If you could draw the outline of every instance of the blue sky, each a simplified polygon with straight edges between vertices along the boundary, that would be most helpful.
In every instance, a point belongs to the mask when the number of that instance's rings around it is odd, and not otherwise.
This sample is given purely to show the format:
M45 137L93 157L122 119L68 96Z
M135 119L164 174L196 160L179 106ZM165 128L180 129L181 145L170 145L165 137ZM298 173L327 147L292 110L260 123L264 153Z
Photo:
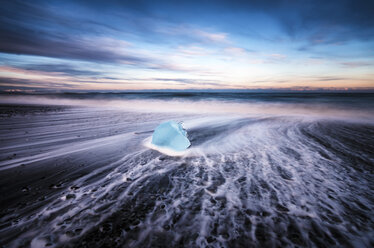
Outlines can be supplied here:
M103 1L4 1L0 7L0 91L85 91L161 89L285 89L298 90L321 89L374 89L374 1L219 1L118 1L107 0Z

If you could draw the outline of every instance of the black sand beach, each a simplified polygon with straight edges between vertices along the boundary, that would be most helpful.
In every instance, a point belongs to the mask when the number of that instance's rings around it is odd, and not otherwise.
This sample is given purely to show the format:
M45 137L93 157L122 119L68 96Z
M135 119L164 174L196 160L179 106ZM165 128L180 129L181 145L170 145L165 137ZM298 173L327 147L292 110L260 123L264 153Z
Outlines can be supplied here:
M347 108L333 100L335 105L327 104L321 111L321 105L303 109L299 103L283 103L278 100L270 104L216 99L210 100L182 100L178 97L156 100L145 99L123 101L123 105L113 104L82 104L83 100L60 103L57 99L38 100L42 105L30 101L26 104L7 103L0 106L0 191L1 211L0 242L3 247L242 247L374 247L374 182L374 125L371 105L364 111L355 111L355 107ZM184 120L192 146L183 156L169 156L148 148L145 144L158 124L167 120ZM170 105L183 107L178 109L167 109ZM229 113L233 109L244 111ZM151 107L157 105L158 111Z

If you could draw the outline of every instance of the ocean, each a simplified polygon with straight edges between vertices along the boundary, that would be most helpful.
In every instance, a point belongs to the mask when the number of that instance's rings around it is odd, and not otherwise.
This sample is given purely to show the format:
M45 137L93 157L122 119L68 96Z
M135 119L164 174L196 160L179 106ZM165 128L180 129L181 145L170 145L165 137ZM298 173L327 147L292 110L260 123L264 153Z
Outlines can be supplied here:
M374 93L271 93L229 92L168 92L88 93L34 94L1 94L0 100L0 244L4 247L320 247L374 247ZM149 148L148 143L156 126L167 120L182 121L192 146L181 154L174 156Z

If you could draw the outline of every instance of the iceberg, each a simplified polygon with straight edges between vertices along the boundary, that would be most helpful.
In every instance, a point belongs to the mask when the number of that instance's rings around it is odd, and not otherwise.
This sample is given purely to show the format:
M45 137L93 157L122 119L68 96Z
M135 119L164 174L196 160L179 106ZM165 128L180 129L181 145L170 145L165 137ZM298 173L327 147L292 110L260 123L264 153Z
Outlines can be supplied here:
M182 124L174 121L168 121L162 123L156 127L152 136L152 144L159 147L166 148L176 151L183 151L187 149L191 144L187 136L187 131L183 128Z

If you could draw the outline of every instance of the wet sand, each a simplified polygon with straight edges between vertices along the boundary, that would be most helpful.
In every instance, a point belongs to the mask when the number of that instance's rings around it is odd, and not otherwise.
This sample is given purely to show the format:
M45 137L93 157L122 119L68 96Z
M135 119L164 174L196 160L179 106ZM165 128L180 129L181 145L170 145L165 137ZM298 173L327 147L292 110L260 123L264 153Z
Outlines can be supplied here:
M78 106L26 105L0 105L0 190L1 212L0 241L6 247L236 247L298 246L315 247L369 247L374 245L373 191L374 187L374 126L369 122L282 116L265 116L257 117L165 112L161 113ZM169 119L184 120L193 147L186 155L177 157L168 156L146 147L144 143L158 123Z

